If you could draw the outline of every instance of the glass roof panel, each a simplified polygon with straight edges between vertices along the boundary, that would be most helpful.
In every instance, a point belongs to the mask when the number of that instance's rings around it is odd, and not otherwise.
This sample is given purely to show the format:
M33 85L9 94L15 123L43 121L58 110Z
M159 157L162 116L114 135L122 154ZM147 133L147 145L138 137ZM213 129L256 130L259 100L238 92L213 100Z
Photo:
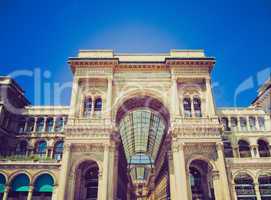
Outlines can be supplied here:
M126 158L129 164L137 165L152 165L156 159L164 132L165 132L165 123L162 117L158 114L150 110L141 108L130 112L126 114L124 118L121 120L119 129L120 131L122 142L124 147L125 153ZM145 173L144 167L136 167L136 169L131 171L131 176L141 179L141 177L145 177L146 171Z

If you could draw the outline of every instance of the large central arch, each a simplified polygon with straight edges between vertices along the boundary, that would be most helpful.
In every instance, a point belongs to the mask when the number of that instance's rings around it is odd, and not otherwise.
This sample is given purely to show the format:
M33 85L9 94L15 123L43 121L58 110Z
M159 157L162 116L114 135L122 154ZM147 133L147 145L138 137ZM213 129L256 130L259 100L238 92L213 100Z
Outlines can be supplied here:
M126 100L125 100L117 110L116 115L116 123L118 127L127 163L128 164L129 178L135 188L135 194L138 196L148 195L141 192L136 190L147 185L150 179L151 174L154 170L157 158L158 158L161 144L162 144L168 130L170 119L170 115L168 109L164 106L162 102L157 99L150 96L135 96Z

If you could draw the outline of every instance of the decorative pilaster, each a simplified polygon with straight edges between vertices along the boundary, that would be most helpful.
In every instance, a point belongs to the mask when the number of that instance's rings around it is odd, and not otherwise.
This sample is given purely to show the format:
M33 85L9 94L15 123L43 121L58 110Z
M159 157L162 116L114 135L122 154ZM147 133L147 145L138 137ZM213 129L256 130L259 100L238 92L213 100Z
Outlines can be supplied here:
M5 188L3 196L3 200L7 200L8 196L8 195L10 188L9 186L5 186Z
M33 131L31 132L36 132L37 122L38 117L34 117L34 122Z
M256 193L257 200L261 200L261 196L259 188L259 184L257 183L256 182L254 188L255 186L255 195Z
M220 182L222 186L223 196L225 200L229 200L231 199L230 196L229 185L226 171L225 164L224 155L223 150L224 152L223 144L224 143L220 142L216 144L216 146L218 157L218 168L220 172Z
M180 106L179 103L178 93L177 82L177 78L173 75L172 74L171 83L171 112L173 116L178 116L180 115L179 106Z
M232 184L232 188L233 194L232 193L233 199L234 200L238 200L237 196L236 187L235 189L235 184Z
M207 79L206 80L206 92L208 101L207 99L206 103L207 101L207 109L205 110L209 111L209 116L211 116L215 115L215 111L214 109L215 105L214 104L212 91L211 86L211 79L209 78Z
M220 182L219 171L213 171L212 174L213 185L214 187L215 199L220 199L221 197L221 187Z
M62 169L60 173L60 182L59 180L60 185L58 186L59 188L59 193L58 198L59 200L63 200L66 199L65 196L66 189L66 185L68 178L68 169L69 165L70 151L71 145L70 143L66 143L64 147L63 157L61 163L62 161Z
M176 199L175 194L176 194L175 187L175 179L173 159L172 151L168 150L168 160L169 174L170 190L170 195L171 199L174 199L172 200Z
M71 101L70 112L70 116L74 116L76 112L77 107L76 104L77 106L77 101L79 97L78 93L79 91L79 78L75 77L74 77L73 81L72 92Z
M28 197L27 195L27 200L31 200L32 198L34 187L33 186L29 186Z
M174 165L175 183L175 188L176 196L183 200L188 200L188 187L187 174L183 147L184 149L184 145L183 143L181 144L177 144L173 145L173 159Z
M56 185L54 185L52 195L52 200L58 200L57 197L58 190L58 186Z
M112 77L109 77L108 80L107 90L106 105L106 112L109 118L110 116L111 118L111 114L112 98L112 83L113 85Z
M252 145L250 145L250 149L252 158L259 158L260 157L259 154L258 149L258 145L256 144Z
M233 157L235 158L239 158L240 157L239 152L239 146L238 145L234 145L233 147L232 145L233 153Z
M109 172L108 174L109 168L109 145L106 144L104 149L104 153L103 168L103 188L102 186L103 192L102 192L103 194L103 200L108 200L108 176Z

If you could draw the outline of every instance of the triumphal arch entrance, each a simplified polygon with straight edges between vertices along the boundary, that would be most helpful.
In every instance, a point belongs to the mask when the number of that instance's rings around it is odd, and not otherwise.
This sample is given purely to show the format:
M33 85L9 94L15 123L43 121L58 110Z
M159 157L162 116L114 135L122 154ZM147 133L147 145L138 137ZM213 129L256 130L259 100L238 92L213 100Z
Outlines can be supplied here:
M74 76L70 111L67 124L65 128L65 144L60 177L61 185L58 195L59 199L76 200L112 200L119 199L123 200L146 199L154 200L165 199L187 200L192 199L231 199L225 166L221 134L221 126L216 115L210 83L210 74L215 63L214 58L205 56L204 52L200 50L174 50L166 54L118 54L108 50L87 51L80 51L77 57L68 58Z

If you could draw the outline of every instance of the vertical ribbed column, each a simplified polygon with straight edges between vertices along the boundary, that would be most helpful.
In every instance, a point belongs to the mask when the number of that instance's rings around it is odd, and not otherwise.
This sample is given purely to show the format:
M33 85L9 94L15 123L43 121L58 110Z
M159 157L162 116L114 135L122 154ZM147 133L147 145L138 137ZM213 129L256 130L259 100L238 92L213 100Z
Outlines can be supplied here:
M109 77L108 80L107 90L106 105L106 112L109 118L110 116L111 118L111 114L112 98L112 83L113 85L112 77Z
M225 200L231 200L230 195L228 180L225 165L223 149L223 144L224 143L220 142L216 144L218 157L218 168L220 172L220 179L222 186L223 196Z
M211 86L211 79L209 78L210 79L206 79L206 87L207 99L208 97L207 102L207 107L206 111L209 111L209 116L213 116L215 113L214 107L215 107L213 99L213 96Z
M61 169L59 185L59 189L58 194L59 192L58 199L59 200L65 200L65 191L67 183L68 172L69 162L71 148L71 144L69 143L67 143L66 145L65 143L63 157L61 163L62 161Z
M3 200L7 200L8 196L8 195L10 188L9 186L6 186L4 192L3 196Z
M33 186L29 186L28 197L27 195L27 200L31 200L32 199L33 191L34 187Z
M176 194L175 196L183 200L188 200L188 191L186 167L184 155L184 144L177 144L173 145L173 159L174 165L175 183L175 190Z
M109 164L109 145L106 144L104 150L103 167L103 188L102 186L103 193L102 191L103 195L103 200L108 200L108 172L109 168L108 170Z
M180 115L179 106L178 90L177 85L177 78L174 76L172 76L171 81L171 112L173 116Z

